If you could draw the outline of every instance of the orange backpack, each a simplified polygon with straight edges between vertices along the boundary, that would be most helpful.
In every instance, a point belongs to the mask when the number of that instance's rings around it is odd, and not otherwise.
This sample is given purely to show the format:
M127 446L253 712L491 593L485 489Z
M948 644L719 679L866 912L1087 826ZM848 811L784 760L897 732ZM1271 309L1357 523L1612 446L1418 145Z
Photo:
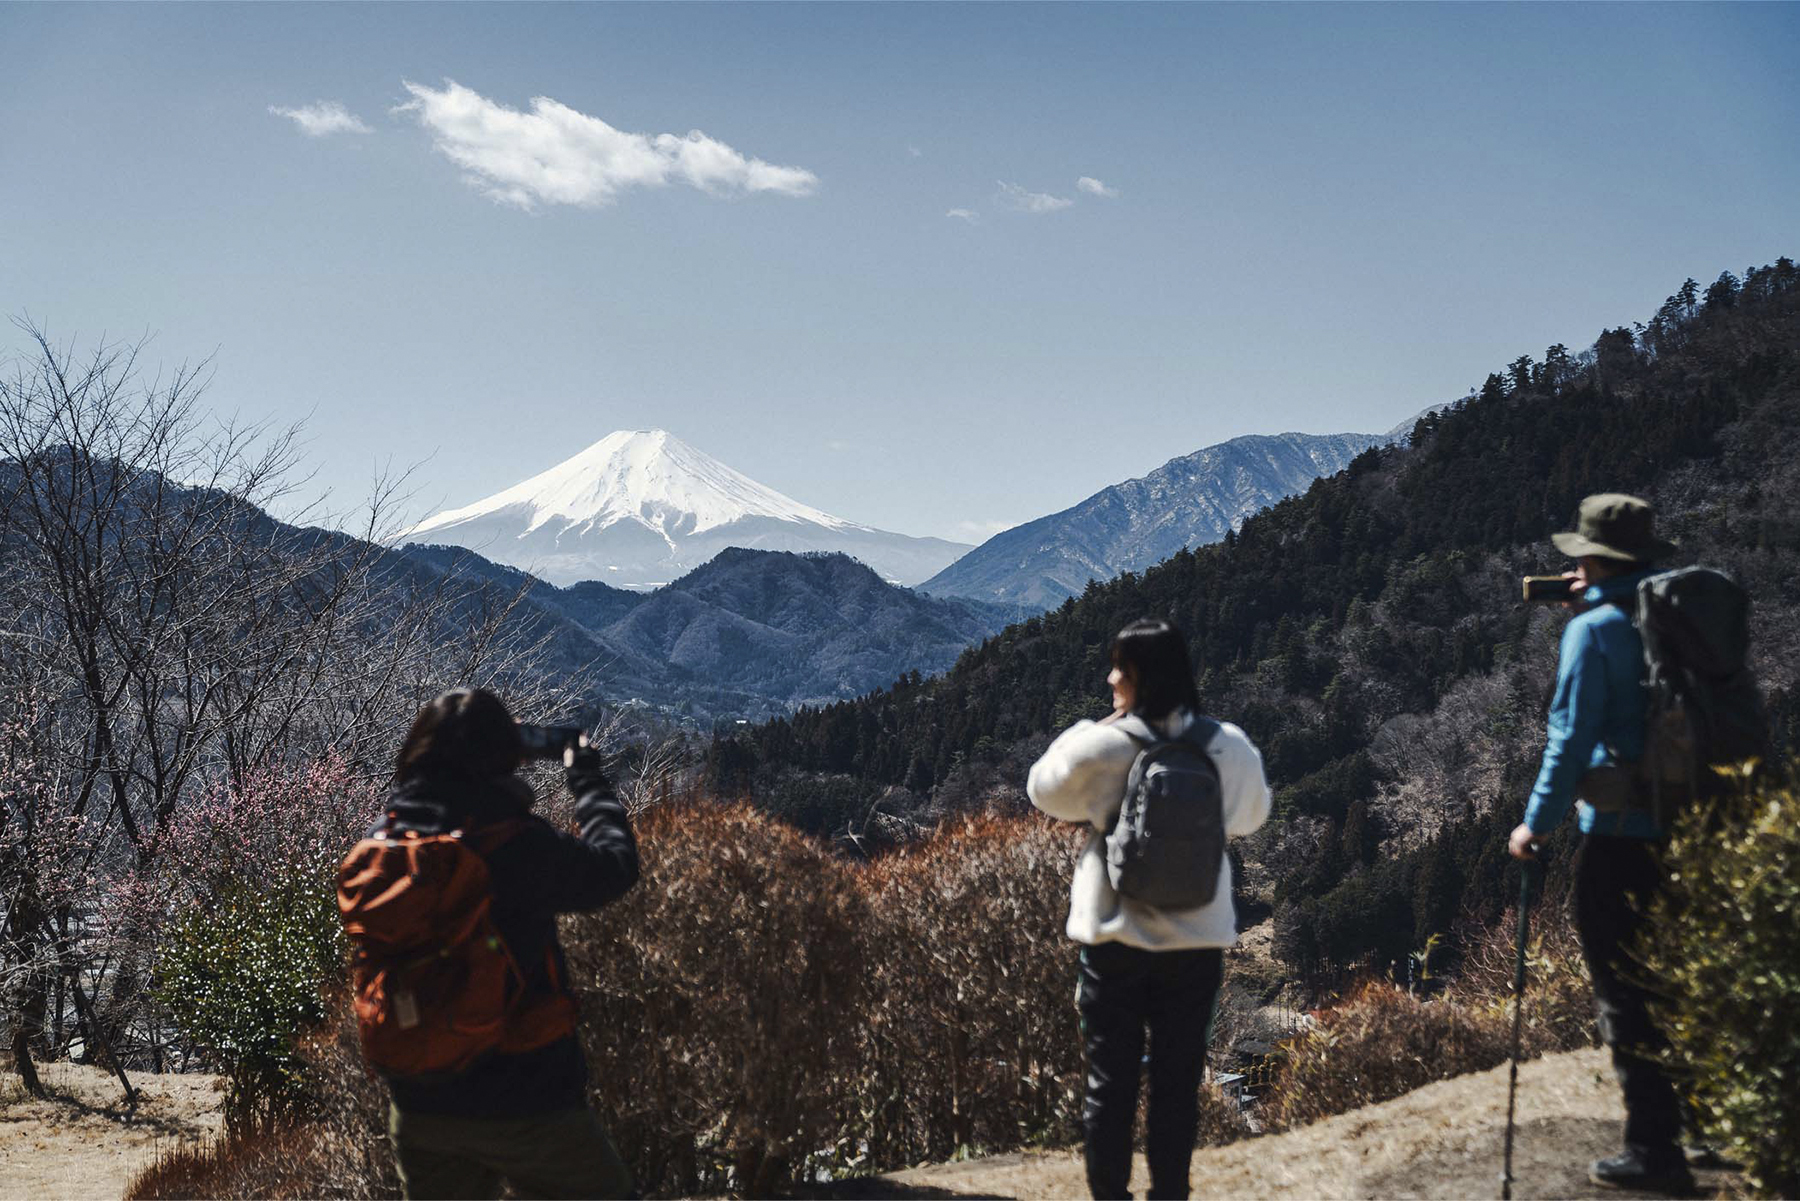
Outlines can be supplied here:
M546 949L552 992L528 996L518 964L493 923L491 880L485 857L521 829L521 821L508 821L477 831L430 835L382 828L358 843L345 858L339 872L338 901L345 932L353 945L351 968L353 999L365 1056L371 1065L393 1075L416 1076L458 1072L487 1050L515 1053L542 1047L574 1032L576 1005L559 980L553 953Z

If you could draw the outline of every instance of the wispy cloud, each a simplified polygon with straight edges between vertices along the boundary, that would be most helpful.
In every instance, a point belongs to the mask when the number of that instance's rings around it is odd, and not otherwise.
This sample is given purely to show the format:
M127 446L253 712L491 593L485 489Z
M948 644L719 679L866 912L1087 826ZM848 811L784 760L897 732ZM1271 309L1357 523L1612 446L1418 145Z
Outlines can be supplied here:
M1037 214L1052 212L1072 207L1074 200L1045 193L1030 192L1019 185L1003 181L998 181L1000 201L1007 206L1025 212Z
M272 114L290 119L308 136L317 138L336 133L370 134L373 130L338 101L318 101L298 108L270 105L267 110Z
M1120 194L1118 190L1108 186L1095 177L1083 176L1077 180L1077 186L1079 190L1098 197L1109 198L1117 198Z
M963 208L953 208L946 211L945 217L959 219L972 224L978 221L978 213L974 210Z
M908 145L908 151L910 156L915 158L922 157L923 151L916 145Z
M625 189L681 182L714 194L774 193L794 197L810 195L819 183L813 172L749 157L696 129L685 135L629 133L546 97L533 97L529 112L509 108L449 80L442 89L406 82L412 100L394 110L411 114L431 133L436 149L465 170L470 181L494 200L530 210L540 204L604 205Z

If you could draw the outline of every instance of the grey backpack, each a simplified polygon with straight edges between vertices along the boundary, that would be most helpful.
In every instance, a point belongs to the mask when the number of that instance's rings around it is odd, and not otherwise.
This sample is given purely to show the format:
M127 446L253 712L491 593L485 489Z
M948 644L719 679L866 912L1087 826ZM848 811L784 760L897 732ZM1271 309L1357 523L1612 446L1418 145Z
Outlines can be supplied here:
M1160 909L1188 909L1211 903L1216 893L1225 843L1220 776L1206 748L1219 731L1219 722L1198 717L1180 737L1166 740L1136 715L1120 720L1119 727L1141 746L1128 775L1122 806L1106 836L1106 857L1110 883L1119 894Z

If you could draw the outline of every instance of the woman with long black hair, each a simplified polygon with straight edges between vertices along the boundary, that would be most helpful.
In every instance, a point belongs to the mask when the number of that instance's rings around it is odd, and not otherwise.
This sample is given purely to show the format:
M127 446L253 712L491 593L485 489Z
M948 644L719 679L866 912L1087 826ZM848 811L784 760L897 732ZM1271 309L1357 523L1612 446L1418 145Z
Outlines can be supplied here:
M1151 1198L1187 1198L1189 1165L1197 1134L1198 1102L1213 1014L1223 974L1223 949L1237 942L1229 863L1221 848L1216 887L1210 902L1186 908L1159 908L1117 892L1106 859L1107 834L1118 820L1132 768L1142 748L1159 740L1193 739L1216 768L1224 836L1246 836L1265 822L1271 803L1260 754L1239 727L1203 718L1184 636L1166 620L1142 619L1124 627L1110 645L1113 712L1101 721L1083 720L1062 733L1031 769L1026 789L1033 803L1051 817L1091 827L1074 874L1066 933L1081 946L1078 998L1088 1066L1083 1118L1087 1180L1095 1198L1129 1197L1131 1141L1145 1042L1148 1034L1150 1087L1147 1150Z

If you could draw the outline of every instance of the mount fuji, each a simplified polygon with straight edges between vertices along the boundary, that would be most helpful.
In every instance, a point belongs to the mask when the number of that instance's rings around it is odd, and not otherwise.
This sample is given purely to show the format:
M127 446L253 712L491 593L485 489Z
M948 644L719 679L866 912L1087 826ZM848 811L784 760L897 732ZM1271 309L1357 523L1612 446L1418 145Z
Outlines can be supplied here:
M400 535L399 542L453 543L561 586L594 579L618 587L645 589L671 582L729 547L791 552L840 552L860 560L889 581L909 586L930 577L971 548L967 544L887 532L839 518L784 496L662 430L614 432L551 469L474 504L441 512Z

